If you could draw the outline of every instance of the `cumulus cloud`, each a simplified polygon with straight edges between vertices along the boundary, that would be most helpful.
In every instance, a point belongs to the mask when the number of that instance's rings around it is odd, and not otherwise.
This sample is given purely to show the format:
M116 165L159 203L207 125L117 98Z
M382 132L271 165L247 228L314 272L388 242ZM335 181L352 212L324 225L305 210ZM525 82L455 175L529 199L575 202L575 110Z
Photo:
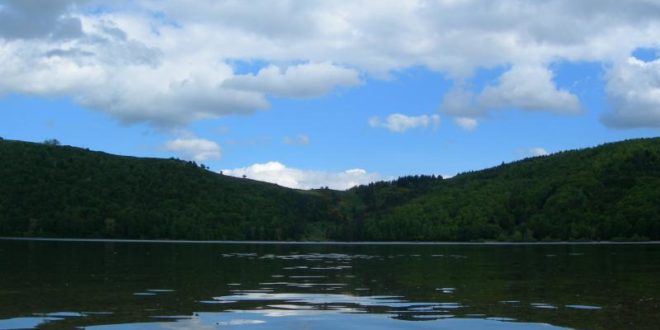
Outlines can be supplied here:
M565 90L558 89L553 82L553 74L547 67L537 66L521 65L523 66L515 66L501 76L497 85L486 87L479 96L479 101L480 105L487 109L492 108L514 108L531 111L550 111L562 113L576 113L580 111L580 107L578 99L576 96Z
M387 116L383 121L378 117L371 117L368 121L369 126L376 128L377 127L381 127L387 129L392 132L398 133L402 133L410 129L419 128L425 128L431 126L437 127L440 122L440 118L437 114L432 115L408 116L403 114L395 113Z
M515 154L521 157L527 158L528 157L534 157L545 156L550 154L545 148L541 147L531 147L527 148L518 148L514 150Z
M531 148L530 148L525 152L529 155L534 157L538 156L542 156L549 155L549 152L543 148L541 147L533 147Z
M486 115L485 111L476 102L476 96L473 92L469 91L463 86L459 85L451 89L444 97L440 106L440 111L450 116L456 117L473 118L482 117Z
M451 89L444 97L440 106L440 111L445 114L452 117L455 124L466 131L472 131L476 129L478 125L478 118L482 118L487 116L487 111L482 107L477 104L476 96L473 92L469 91L463 85L458 85Z
M179 138L168 141L162 146L164 150L175 152L184 158L196 161L204 161L210 159L217 159L221 157L221 147L215 142L205 139L190 137L185 138Z
M27 39L38 38L69 39L82 36L81 20L76 17L72 17L70 14L77 4L81 4L87 1L57 0L50 0L46 1L36 0L5 0L0 6L0 37L8 39Z
M266 163L259 163L251 165L247 167L222 170L223 174L239 177L245 177L256 180L274 183L290 188L301 189L311 189L323 187L327 187L338 190L345 190L355 186L381 180L383 179L379 174L368 172L362 169L351 169L341 172L334 172L314 171L291 168L277 161L271 161Z
M463 129L467 131L473 131L478 126L478 122L476 119L467 117L455 117L454 120L455 124Z
M630 57L627 61L610 69L606 76L606 91L607 97L613 110L602 117L602 121L608 126L618 128L637 128L641 127L660 128L660 59L646 62Z
M220 88L220 83L233 75L232 69L228 64L212 61L203 54L186 54L176 58L170 58L160 49L135 40L131 40L108 25L96 25L88 27L89 38L76 42L48 42L44 43L24 42L0 43L0 74L3 78L0 82L0 94L10 92L44 96L70 96L78 103L88 108L108 113L125 123L148 122L158 126L175 126L185 124L191 121L234 113L248 113L269 107L265 95L253 92Z
M327 63L307 63L283 68L272 65L262 69L256 75L238 75L225 81L222 86L237 89L265 93L276 96L296 98L307 98L320 96L327 93L337 87L347 87L354 86L360 83L359 75L356 71Z
M546 111L564 114L575 114L580 112L581 108L577 96L565 90L557 88L553 80L553 73L549 68L539 65L522 64L514 66L499 77L495 83L487 86L479 93L469 90L462 82L449 91L444 97L440 107L441 112L454 117L454 122L459 126L467 130L474 130L477 125L477 119L488 117L490 111L501 109L516 109L526 111Z
M341 1L299 1L277 0L236 1L200 0L196 2L144 0L107 2L67 0L9 0L0 4L0 93L71 97L85 107L107 113L123 122L146 122L161 126L184 125L190 121L236 114L247 114L269 107L268 96L299 98L317 97L340 87L349 87L413 67L423 67L443 74L459 85L470 81L476 69L508 66L512 68L484 90L462 95L448 95L442 111L453 117L478 118L487 116L487 107L507 107L532 110L576 112L580 104L575 96L557 87L548 68L554 61L588 61L626 68L625 58L636 48L657 46L660 35L660 2L644 0L616 1L582 1L562 0L540 1L513 0L487 1L387 1L371 0ZM603 119L610 125L639 105L639 101L617 94L614 80L608 98L615 105L614 119ZM229 63L234 60L265 62L265 67L252 74L239 73ZM656 120L658 114L650 113L651 119ZM618 127L637 127L631 123Z

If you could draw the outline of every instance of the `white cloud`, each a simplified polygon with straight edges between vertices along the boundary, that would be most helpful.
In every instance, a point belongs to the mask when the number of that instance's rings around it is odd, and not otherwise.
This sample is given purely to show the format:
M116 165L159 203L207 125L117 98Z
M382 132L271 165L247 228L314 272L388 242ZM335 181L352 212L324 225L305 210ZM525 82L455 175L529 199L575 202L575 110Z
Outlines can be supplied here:
M371 127L378 127L381 125L381 121L379 117L377 116L373 116L368 119L368 125Z
M532 157L545 156L550 154L545 148L541 147L530 147L528 148L519 148L515 149L514 153L520 157L528 158L526 157Z
M284 137L283 141L285 144L292 145L306 145L310 143L310 140L308 136L304 134L298 134L297 136L293 137Z
M534 157L538 156L542 156L549 155L549 152L543 148L541 147L532 147L527 150L527 154L532 156Z
M226 87L249 91L264 93L276 96L299 98L307 98L320 96L327 93L337 87L348 87L358 85L360 81L358 74L355 70L348 69L327 63L307 63L283 68L272 65L262 69L255 75L238 75L225 81L222 86Z
M575 114L581 112L580 103L577 96L565 90L558 89L553 81L553 74L546 66L524 64L514 66L499 77L495 84L486 86L481 92L477 93L469 90L464 84L460 83L449 91L444 97L440 107L441 112L454 117L455 124L467 130L474 130L477 125L477 118L483 118L488 117L490 111L501 109L515 109L527 111L548 111L563 114Z
M341 190L345 190L357 185L366 184L384 179L376 173L370 173L362 169L351 169L341 172L330 172L305 170L288 167L281 163L275 161L271 161L266 163L259 163L251 165L247 167L223 170L222 174L238 177L246 176L251 179L279 184L286 187L298 189L313 189L327 186L332 189Z
M499 108L514 108L531 111L549 111L561 113L576 113L580 111L580 105L577 97L566 90L557 89L553 81L553 74L548 68L535 65L524 65L520 66L516 65L506 72L500 77L497 85L486 87L479 96L479 104L486 109Z
M482 117L485 116L485 111L475 103L476 97L474 93L467 90L462 86L458 85L451 89L444 97L440 106L440 111L450 116L468 118Z
M175 152L187 159L190 159L196 161L204 161L210 159L217 159L221 157L221 148L217 143L209 140L191 137L179 138L166 142L163 146L164 150Z
M169 58L161 50L136 41L122 39L104 27L92 26L89 39L68 43L50 42L46 43L20 42L0 43L0 90L0 94L10 92L46 96L70 95L78 103L91 109L106 112L123 122L147 122L160 126L176 126L196 120L235 113L248 113L268 107L265 96L259 93L220 88L219 84L225 79L233 75L231 66L211 60L202 54L187 54L179 58Z
M39 1L14 0L3 2L0 14L0 94L16 93L40 96L69 96L83 106L107 113L124 122L146 122L161 126L184 125L190 121L236 114L246 114L269 107L268 95L297 98L317 97L342 86L350 87L372 78L386 77L391 73L418 66L444 74L458 85L469 81L476 69L511 66L512 70L500 77L499 84L487 88L479 98L481 105L475 109L473 100L452 107L450 102L441 110L454 117L481 118L487 114L481 107L516 107L524 110L577 111L578 103L574 95L557 87L548 68L554 61L588 61L624 67L627 56L637 47L657 47L660 39L660 2L644 0L616 1L577 1L569 0L431 1L421 0L399 1L362 0L348 1L304 1L270 0L240 1L201 0L193 2L145 0L108 2L64 0ZM610 126L637 127L629 115L634 107L652 105L654 100L644 103L617 93L617 83L613 82L609 96L615 108L613 119L604 119ZM229 63L235 60L262 62L266 67L254 74L240 74ZM639 117L657 120L658 116L653 114Z
M67 14L79 3L83 3L86 1L52 0L48 1L22 0L5 0L5 4L0 4L0 37L11 39L24 38L28 39L35 38L44 38L65 39L78 37L82 35L81 24L80 20L75 17L71 17Z
M660 128L660 59L648 62L644 62L630 57L627 61L610 69L606 76L606 94L614 111L605 114L602 119L607 126L618 128L636 128L641 127Z
M369 126L374 127L381 127L390 130L391 132L402 133L410 129L419 128L425 128L431 126L437 127L440 122L440 118L437 114L432 115L408 116L403 114L395 113L387 116L383 122L377 117L371 117L368 121Z
M455 117L454 120L455 124L467 131L471 131L475 129L478 125L478 121L476 119L467 117Z

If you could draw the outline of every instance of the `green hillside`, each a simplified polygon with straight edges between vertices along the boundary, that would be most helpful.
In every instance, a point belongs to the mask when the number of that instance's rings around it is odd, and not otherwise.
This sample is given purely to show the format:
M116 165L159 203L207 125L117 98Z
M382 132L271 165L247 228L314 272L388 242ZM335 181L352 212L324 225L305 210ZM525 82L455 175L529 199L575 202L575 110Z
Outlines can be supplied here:
M117 156L72 147L30 143L4 140L0 142L0 236L102 237L133 238L210 239L303 239L305 226L324 219L328 212L322 199L312 194L284 188L266 183L220 175L209 171L194 163L171 159L154 159Z
M466 173L447 179L431 176L409 176L390 182L380 182L342 192L329 190L300 191L260 182L215 174L192 162L170 159L153 159L118 156L71 147L13 141L0 141L0 236L96 237L123 238L306 240L409 240L432 241L509 240L571 240L660 239L660 138L633 140L524 160L481 171Z
M359 216L362 220L360 238L368 240L437 240L441 241L486 240L573 240L660 239L660 138L633 140L603 145L598 147L532 158L480 171L462 174L448 180L417 179L386 184L380 183L351 190L365 203L365 211Z

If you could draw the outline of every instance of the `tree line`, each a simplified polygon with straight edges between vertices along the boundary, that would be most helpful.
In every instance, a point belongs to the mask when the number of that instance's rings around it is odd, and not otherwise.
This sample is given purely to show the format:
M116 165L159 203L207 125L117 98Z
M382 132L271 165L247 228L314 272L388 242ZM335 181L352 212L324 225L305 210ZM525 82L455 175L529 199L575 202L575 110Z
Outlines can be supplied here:
M356 187L346 191L323 189L304 191L284 188L276 185L212 173L206 166L183 160L117 156L53 143L39 144L0 139L0 236L17 236L163 239L244 240L303 240L452 241L635 240L660 240L660 138L632 140L523 160L480 171L461 174L449 179L431 175L417 175Z

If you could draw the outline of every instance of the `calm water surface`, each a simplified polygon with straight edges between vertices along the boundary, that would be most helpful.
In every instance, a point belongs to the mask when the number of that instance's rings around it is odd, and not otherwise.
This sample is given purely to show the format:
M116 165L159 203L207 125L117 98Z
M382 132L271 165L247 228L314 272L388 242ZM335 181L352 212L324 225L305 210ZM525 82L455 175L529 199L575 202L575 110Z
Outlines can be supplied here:
M105 242L61 242L0 240L0 329L231 329L240 330L263 329L568 329L660 329L660 245L336 245L194 244Z

